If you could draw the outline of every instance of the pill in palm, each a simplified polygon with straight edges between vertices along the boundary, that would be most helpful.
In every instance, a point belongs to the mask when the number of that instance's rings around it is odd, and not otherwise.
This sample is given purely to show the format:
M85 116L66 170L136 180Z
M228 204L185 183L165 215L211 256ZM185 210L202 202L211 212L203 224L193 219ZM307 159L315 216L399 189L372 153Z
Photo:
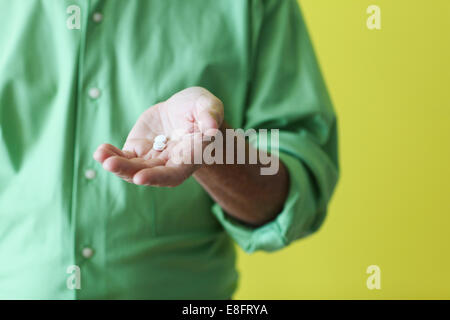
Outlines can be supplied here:
M166 136L162 135L159 135L155 137L154 141L157 142L166 143L167 139Z
M161 151L165 149L166 145L165 143L161 142L155 141L153 145L153 149L157 151Z

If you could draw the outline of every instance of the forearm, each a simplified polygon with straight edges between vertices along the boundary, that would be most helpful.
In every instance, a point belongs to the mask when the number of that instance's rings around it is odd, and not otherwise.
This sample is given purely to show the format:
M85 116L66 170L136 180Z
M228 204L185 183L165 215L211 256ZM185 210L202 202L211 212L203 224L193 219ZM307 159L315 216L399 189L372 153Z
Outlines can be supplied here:
M261 175L261 168L265 166L259 163L249 165L247 160L245 164L218 164L206 165L199 169L194 174L195 178L218 204L231 216L249 224L256 226L261 225L274 219L278 213L282 210L289 188L289 174L280 160L279 171L274 175ZM226 159L226 154L227 146L224 138L224 159ZM253 148L247 144L246 149L248 155L248 148ZM225 125L221 130L225 132ZM234 153L236 156L236 149Z

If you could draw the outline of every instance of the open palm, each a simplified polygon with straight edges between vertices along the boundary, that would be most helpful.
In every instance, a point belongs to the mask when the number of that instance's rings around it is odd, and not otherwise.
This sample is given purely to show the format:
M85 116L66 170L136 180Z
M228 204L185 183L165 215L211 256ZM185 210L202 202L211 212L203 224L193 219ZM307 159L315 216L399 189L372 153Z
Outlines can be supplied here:
M186 161L187 157L192 160L194 151L193 137L204 135L213 137L223 122L223 103L207 90L199 87L192 87L179 92L167 100L147 109L139 118L129 134L122 150L110 144L101 144L94 154L94 159L101 163L105 169L115 174L126 181L140 185L165 186L175 186L180 184L200 167L191 161ZM153 149L154 138L159 135L165 135L168 139L166 147L162 152ZM201 148L205 147L205 143L201 143Z

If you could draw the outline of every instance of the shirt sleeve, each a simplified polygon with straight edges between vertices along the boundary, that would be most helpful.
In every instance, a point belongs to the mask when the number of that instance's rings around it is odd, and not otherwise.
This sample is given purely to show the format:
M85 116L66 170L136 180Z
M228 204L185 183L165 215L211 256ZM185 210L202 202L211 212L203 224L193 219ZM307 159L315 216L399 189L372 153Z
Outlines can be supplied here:
M290 189L282 211L270 222L256 228L249 227L227 215L217 203L213 207L213 212L225 229L243 250L249 253L259 250L274 251L283 248L293 241L304 237L318 230L325 217L328 204L338 179L338 168L336 116L320 71L308 33L298 5L295 0L268 0L263 2L261 9L261 19L258 27L254 27L255 48L245 124L245 129L279 129L279 157L289 172L290 182Z

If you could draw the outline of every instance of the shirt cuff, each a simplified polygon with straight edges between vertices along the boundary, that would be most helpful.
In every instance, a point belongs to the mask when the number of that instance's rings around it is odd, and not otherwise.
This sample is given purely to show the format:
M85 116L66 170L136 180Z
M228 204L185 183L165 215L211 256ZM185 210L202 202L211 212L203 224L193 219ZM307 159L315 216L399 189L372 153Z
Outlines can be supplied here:
M282 210L275 219L259 227L253 228L245 225L227 215L217 203L213 205L212 211L227 232L245 252L250 253L258 250L269 251L273 251L278 250L286 246L294 240L305 236L313 232L309 228L312 224L314 220L314 200L308 174L301 161L297 158L281 151L278 155L285 166L289 173L290 185L288 195Z

